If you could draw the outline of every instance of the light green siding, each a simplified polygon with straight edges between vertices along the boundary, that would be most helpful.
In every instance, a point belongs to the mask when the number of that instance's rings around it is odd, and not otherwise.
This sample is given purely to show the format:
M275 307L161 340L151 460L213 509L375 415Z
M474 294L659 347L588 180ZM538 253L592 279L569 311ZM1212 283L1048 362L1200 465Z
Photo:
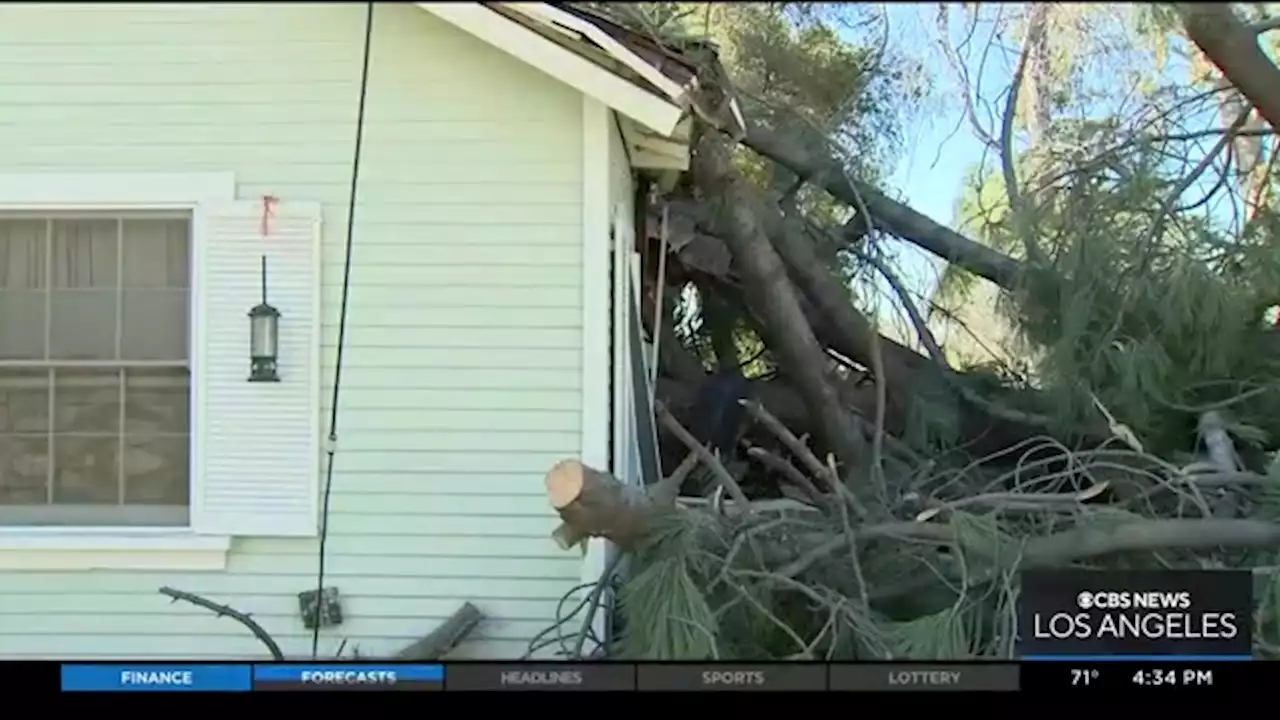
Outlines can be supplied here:
M580 452L582 299L581 295L582 101L577 92L408 4L379 4L375 22L340 416L340 447L332 497L327 583L341 588L347 622L323 634L321 653L330 655L344 637L365 656L387 653L429 631L467 599L491 616L459 657L515 657L551 621L558 598L579 580L581 556L558 550L548 536L557 523L544 498L541 476L554 461ZM331 393L365 7L354 4L185 4L0 4L0 166L7 172L235 172L241 199L266 195L324 203L324 415ZM189 590L252 613L294 656L310 653L310 636L298 618L296 593L315 587L316 540L236 539L226 572L0 571L0 658L259 657L263 648L237 623L159 596L161 584Z

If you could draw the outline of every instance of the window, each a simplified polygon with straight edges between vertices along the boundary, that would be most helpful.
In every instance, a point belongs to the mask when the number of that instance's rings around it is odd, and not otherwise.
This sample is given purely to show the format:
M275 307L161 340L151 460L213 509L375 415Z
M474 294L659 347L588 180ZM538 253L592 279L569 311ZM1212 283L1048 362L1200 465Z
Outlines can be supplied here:
M316 537L320 441L320 276L321 206L301 199L268 204L265 198L237 199L233 173L43 173L0 174L0 570L141 569L223 569L232 537ZM280 309L280 383L249 383L249 308L262 299L263 257L268 258L270 303Z
M189 522L190 387L189 334L191 219L186 213L98 213L12 214L0 215L0 526L187 526Z

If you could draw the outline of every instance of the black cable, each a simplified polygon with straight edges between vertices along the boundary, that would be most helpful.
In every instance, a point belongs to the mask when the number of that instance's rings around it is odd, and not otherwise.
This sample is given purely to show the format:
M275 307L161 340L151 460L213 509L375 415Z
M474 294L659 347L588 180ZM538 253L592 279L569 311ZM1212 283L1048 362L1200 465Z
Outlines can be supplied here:
M538 633L530 642L521 660L533 659L538 652L554 645L559 645L559 651L554 654L558 657L573 660L590 659L602 659L608 656L610 649L607 640L598 636L592 626L598 612L611 613L614 609L605 601L604 593L607 589L615 596L621 589L621 580L618 573L626 554L619 551L608 564L597 581L578 585L570 589L560 597L555 612L555 622ZM565 614L565 607L575 595L587 589L592 589L571 611ZM581 620L577 634L566 634L565 628L585 610L586 614ZM591 650L584 653L583 649L588 641L593 645Z
M353 232L363 137L373 21L375 3L371 1L367 3L362 65L358 101L356 128L351 170L346 239L335 364L328 438L326 450L327 462L322 500L319 540L315 616L312 638L312 658L317 659L322 613L330 501L337 439L338 404L342 373L346 330L353 244Z

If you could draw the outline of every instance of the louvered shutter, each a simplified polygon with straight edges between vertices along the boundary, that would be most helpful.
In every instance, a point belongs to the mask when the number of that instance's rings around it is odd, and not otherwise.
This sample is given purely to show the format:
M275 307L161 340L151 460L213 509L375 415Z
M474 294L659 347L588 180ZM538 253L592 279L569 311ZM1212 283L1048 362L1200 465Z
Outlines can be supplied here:
M202 207L197 211L195 308L193 322L193 400L197 408L194 436L193 528L197 533L244 536L311 536L316 534L320 443L319 334L319 273L320 210L317 204L276 202L264 222L264 201L227 203ZM249 382L249 310L262 296L262 258L266 256L267 301L279 310L279 382Z

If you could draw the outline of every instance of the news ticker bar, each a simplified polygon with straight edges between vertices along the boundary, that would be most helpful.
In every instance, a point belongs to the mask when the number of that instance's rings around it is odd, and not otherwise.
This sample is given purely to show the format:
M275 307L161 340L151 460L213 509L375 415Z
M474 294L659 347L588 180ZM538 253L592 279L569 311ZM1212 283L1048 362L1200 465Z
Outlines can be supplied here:
M1075 656L1008 662L945 663L754 664L622 663L475 663L419 664L323 663L301 664L144 663L110 664L4 663L7 687L35 689L55 687L64 692L157 692L370 691L651 691L918 692L941 691L976 692L1132 690L1147 692L1159 689L1238 690L1275 680L1280 663L1238 662L1249 658L1190 658L1169 656L1133 658Z

